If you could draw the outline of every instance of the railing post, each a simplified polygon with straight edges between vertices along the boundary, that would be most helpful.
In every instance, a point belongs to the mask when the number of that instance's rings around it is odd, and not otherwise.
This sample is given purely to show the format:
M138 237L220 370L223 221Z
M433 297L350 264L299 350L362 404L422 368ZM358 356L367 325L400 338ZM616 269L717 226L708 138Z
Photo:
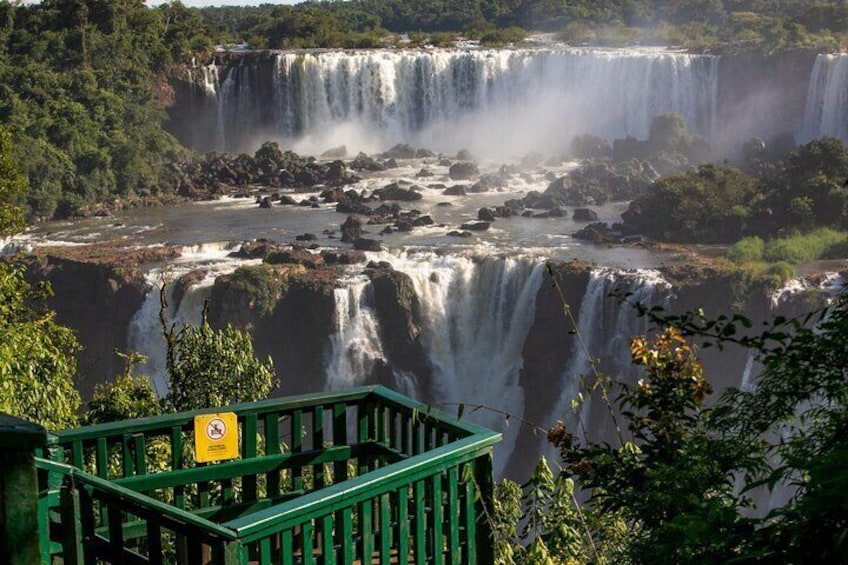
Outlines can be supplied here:
M0 550L4 562L13 565L30 565L43 561L39 549L38 487L38 482L34 459L35 450L46 446L47 435L45 429L39 426L0 412Z
M492 460L493 456L491 447L486 454L475 459L475 478L480 495L477 505L477 518L476 537L477 565L487 565L493 563L495 558L494 553L493 525L491 521L494 515L493 501L494 491L493 468Z

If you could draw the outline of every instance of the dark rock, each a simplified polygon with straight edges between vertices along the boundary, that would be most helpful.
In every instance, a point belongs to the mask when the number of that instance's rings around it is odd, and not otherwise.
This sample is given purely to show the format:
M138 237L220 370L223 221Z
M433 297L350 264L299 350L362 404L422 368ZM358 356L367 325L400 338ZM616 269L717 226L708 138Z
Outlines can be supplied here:
M452 203L448 202L439 202L435 205L438 207L452 207L453 205Z
M445 189L443 192L444 195L453 196L466 196L466 187L463 185L454 185Z
M468 180L478 175L479 175L479 169L474 163L468 162L460 162L452 165L449 169L449 175L452 180Z
M483 222L479 221L477 222L469 222L461 225L460 229L464 230L479 231L487 231L490 227L490 222Z
M346 197L339 201L336 207L336 211L340 213L370 215L372 212L371 208L362 202L349 199Z
M436 222L428 215L422 215L412 221L412 225L415 227L420 227L432 225Z
M618 242L618 237L612 231L606 223L602 222L596 222L588 225L574 234L573 238L589 241L596 244L610 244Z
M417 150L415 156L419 159L427 159L435 157L437 155L433 151L426 149L422 148Z
M394 158L391 158L384 161L383 160L382 166L386 169L391 169L398 168L399 166L397 162Z
M488 192L492 190L504 187L506 184L503 178L492 175L483 175L478 182L471 186L470 192L475 193L481 193Z
M491 210L487 208L482 208L478 210L478 220L486 222L493 222L497 219L495 213Z
M259 204L259 208L270 208L272 207L272 203L270 198L268 197L264 197L260 200Z
M378 252L382 250L382 246L380 241L372 239L364 238L359 238L354 241L354 249L363 251L367 251Z
M279 197L279 201L281 205L298 205L298 202L291 197L287 195L282 195Z
M374 193L382 200L415 201L422 199L422 195L417 191L413 189L406 189L402 188L396 183L392 183L382 188L375 190Z
M232 257L248 259L263 259L271 253L280 250L280 245L273 241L266 239L256 239L258 240L243 243L239 250L228 254Z
M324 258L319 254L314 254L302 249L289 249L272 252L264 259L264 263L272 265L289 264L301 265L311 269L316 269L324 266Z
M423 168L416 174L416 178L425 178L434 176L434 173L430 170L426 168Z
M412 222L408 220L400 220L396 222L395 227L397 231L406 232L411 232L414 226Z
M475 160L472 154L468 150L462 149L456 154L456 159L460 161L473 161Z
M439 160L438 165L439 163L439 166L449 167L452 163L450 159L444 158Z
M554 207L549 210L549 216L553 218L558 218L567 216L566 215L566 211L563 209L558 207Z
M390 226L386 226L380 231L380 235L389 235L394 233L394 229Z
M469 231L463 231L453 230L449 232L446 235L450 237L458 237L467 238L472 237L472 233Z
M350 165L352 170L361 171L378 172L386 169L386 166L385 166L374 159L368 156L364 153L360 152Z
M295 241L304 241L302 242L311 241L316 241L318 237L314 234L310 233L304 233L306 234L297 235L295 239L297 240Z
M366 261L366 257L363 252L354 250L344 251L325 250L320 253L326 264L350 265L363 263Z
M574 210L573 218L575 221L586 222L596 222L598 219L598 214L594 210L587 208L578 208Z
M358 217L351 214L341 226L342 236L342 241L348 243L352 243L361 237L362 231L362 224Z

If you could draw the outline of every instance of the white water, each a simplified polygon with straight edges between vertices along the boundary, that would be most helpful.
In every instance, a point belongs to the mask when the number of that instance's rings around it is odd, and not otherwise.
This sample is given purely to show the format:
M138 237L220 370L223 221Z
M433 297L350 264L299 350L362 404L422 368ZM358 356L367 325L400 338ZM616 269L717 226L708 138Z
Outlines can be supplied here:
M342 281L345 286L334 290L336 331L330 338L330 350L326 358L327 386L331 391L362 384L371 373L376 362L384 358L376 314L370 304L372 288L368 280L362 277L347 281Z
M824 136L836 137L848 142L848 54L838 54L818 55L811 74L806 102L803 128L799 136L802 143Z
M624 272L607 269L593 269L581 304L577 321L577 331L573 339L571 360L562 376L559 399L547 421L553 422L559 419L567 419L569 429L582 436L611 439L612 423L604 415L607 409L598 405L602 400L592 400L587 388L594 382L594 373L608 376L617 381L633 383L638 372L631 362L630 341L632 337L645 334L648 329L648 318L638 316L635 304L667 307L671 298L671 286L657 271L643 270ZM580 392L584 394L584 401L572 404ZM628 295L623 303L624 294Z
M682 114L693 132L710 137L716 112L717 57L644 49L591 50L562 48L558 49L470 50L459 49L302 53L278 53L273 71L271 109L260 99L259 68L246 59L229 70L221 85L218 99L224 149L233 150L255 141L243 133L273 135L301 151L313 152L346 143L348 149L372 151L400 141L448 152L466 148L479 155L496 158L537 151L547 155L566 152L574 134L589 132L608 138L626 136L647 137L652 117L669 111ZM265 122L271 115L275 123L269 128Z

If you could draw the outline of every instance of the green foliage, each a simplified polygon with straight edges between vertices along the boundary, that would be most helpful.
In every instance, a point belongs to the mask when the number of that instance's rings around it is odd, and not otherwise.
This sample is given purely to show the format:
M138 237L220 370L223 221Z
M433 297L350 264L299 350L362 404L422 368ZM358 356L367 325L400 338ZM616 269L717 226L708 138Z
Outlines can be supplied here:
M755 188L756 181L735 168L725 166L703 165L696 171L663 177L651 186L640 202L643 211L651 220L644 225L646 234L665 240L696 243L713 243L735 241L746 231L750 211L748 205Z
M24 229L24 219L18 200L25 194L27 187L26 179L20 172L14 159L11 135L0 127L0 237L14 234Z
M784 261L792 263L811 261L825 257L831 248L837 245L845 244L848 234L826 228L822 228L806 234L771 240L764 247L764 257L770 261Z
M735 262L762 261L765 249L765 242L760 238L756 236L743 238L730 248L727 253L728 258Z
M75 388L76 354L80 348L73 331L54 322L55 314L36 307L50 294L50 288L45 285L33 287L26 281L24 266L0 261L0 411L37 423L55 431L77 425L81 397Z
M274 371L272 359L261 361L254 356L253 345L250 335L229 325L221 330L215 330L207 323L205 312L201 326L183 325L178 331L174 325L164 331L168 348L167 362L170 385L170 393L166 400L168 405L176 411L182 411L254 401L267 398L273 388Z
M85 416L86 425L140 418L158 415L162 412L162 407L154 389L145 375L133 375L134 366L144 361L144 357L134 352L127 354L117 353L126 361L126 367L124 373L118 376L114 381L97 385Z

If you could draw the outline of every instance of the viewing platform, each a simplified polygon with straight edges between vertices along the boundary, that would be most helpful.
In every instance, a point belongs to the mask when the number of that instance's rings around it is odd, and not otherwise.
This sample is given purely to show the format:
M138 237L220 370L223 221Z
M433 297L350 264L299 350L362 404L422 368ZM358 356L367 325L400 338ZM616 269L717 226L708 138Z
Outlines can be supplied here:
M447 415L378 385L333 393L313 394L85 427L52 434L14 418L0 416L0 540L12 565L37 563L92 564L258 564L303 565L394 564L491 564L493 556L490 521L493 488L492 451L501 434Z

